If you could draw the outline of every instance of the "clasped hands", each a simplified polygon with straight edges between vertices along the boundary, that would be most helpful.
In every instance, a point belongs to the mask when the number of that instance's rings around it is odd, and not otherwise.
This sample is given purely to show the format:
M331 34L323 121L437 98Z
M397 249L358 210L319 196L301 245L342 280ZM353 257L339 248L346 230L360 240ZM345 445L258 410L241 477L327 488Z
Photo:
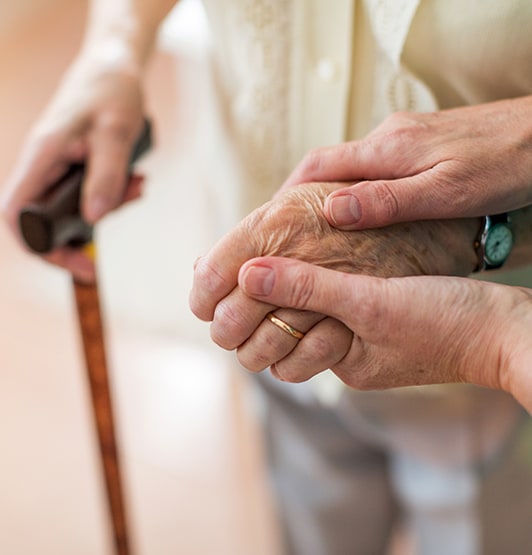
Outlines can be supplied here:
M529 338L532 331L532 293L528 289L485 283L453 276L467 276L478 263L472 246L479 229L478 216L528 206L532 202L530 140L532 96L426 114L393 114L363 140L312 151L294 171L273 201L254 212L197 262L190 304L197 317L212 321L212 339L226 349L236 349L242 365L255 372L270 366L275 377L292 382L304 381L328 367L349 386L363 389L462 381L510 391L528 410L532 410L532 376L529 371L532 349ZM299 341L263 318L271 312L306 335Z
M363 231L341 231L330 226L323 213L325 200L340 184L315 183L288 189L251 214L217 243L210 253L197 261L190 301L193 312L201 319L212 321L211 337L219 346L236 351L241 364L254 372L270 366L275 377L292 382L303 381L330 367L346 384L359 388L373 388L461 380L457 370L441 377L441 367L450 367L447 353L443 347L441 365L431 371L428 361L433 351L423 352L423 344L415 360L400 351L401 336L404 330L399 313L381 326L376 303L370 302L375 288L362 276L367 275L381 277L423 275L467 275L474 267L476 259L472 245L478 226L477 219L416 222ZM270 312L306 335L299 340L275 326L266 317ZM336 285L322 299L315 286L318 278ZM341 280L358 275L354 293L351 282ZM419 336L421 330L411 329L410 335ZM283 257L283 260L269 258L253 260L257 257ZM388 280L382 280L386 287L394 285ZM297 308L278 308L284 304ZM419 325L424 326L423 318L419 318ZM296 260L307 263L304 268ZM351 316L357 319L354 327Z

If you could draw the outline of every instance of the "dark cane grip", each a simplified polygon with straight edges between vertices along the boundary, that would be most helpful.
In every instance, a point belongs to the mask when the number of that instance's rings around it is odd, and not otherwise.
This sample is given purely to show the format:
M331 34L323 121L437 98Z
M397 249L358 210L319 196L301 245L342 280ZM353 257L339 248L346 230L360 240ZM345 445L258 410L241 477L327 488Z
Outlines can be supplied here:
M93 227L82 218L80 211L81 189L85 174L85 164L73 164L62 178L50 187L42 197L24 207L19 214L19 224L22 237L29 248L36 253L45 254L59 247L66 246L78 247L92 241ZM146 119L143 130L135 144L129 162L129 169L151 147L152 141L151 123Z

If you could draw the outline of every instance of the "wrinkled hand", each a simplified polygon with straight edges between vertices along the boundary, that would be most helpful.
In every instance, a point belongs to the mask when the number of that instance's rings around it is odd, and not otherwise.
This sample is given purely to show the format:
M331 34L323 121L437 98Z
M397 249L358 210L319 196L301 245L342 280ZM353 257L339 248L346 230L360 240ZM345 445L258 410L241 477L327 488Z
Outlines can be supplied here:
M352 332L336 320L320 314L281 309L274 313L279 317L307 335L301 343L263 318L276 306L248 298L237 286L238 272L243 263L252 258L266 255L290 257L344 272L368 274L382 277L424 274L468 274L476 264L472 243L478 228L477 220L436 221L402 224L379 230L346 232L333 229L323 217L323 203L327 195L340 185L328 184L312 184L291 189L252 213L233 230L220 240L210 253L197 262L190 302L192 310L200 319L212 321L211 336L216 343L227 349L237 349L239 360L248 369L258 371L273 364L273 374L288 381L302 381L327 368L339 365L348 352L352 338Z
M461 278L423 276L383 279L336 272L305 263L284 258L259 258L247 262L241 269L238 282L243 292L258 300L273 305L323 313L340 321L353 332L350 350L339 369L331 368L348 385L358 389L382 389L401 386L456 382L467 382L511 392L528 410L532 411L532 375L529 369L532 352L532 290L498 285Z
M312 181L358 181L354 185L334 192L325 203L325 214L331 224L343 229L361 229L379 227L398 222L430 219L479 216L517 209L532 204L532 96L430 113L395 113L364 139L313 151L299 164L285 184L284 188Z
M82 213L88 222L93 223L125 201L137 197L140 193L141 178L137 177L129 181L126 173L131 150L143 124L143 102L140 78L136 72L116 66L110 67L80 58L68 72L52 101L28 137L20 157L9 179L0 201L3 215L16 236L19 237L18 214L24 205L37 198L75 162L87 161L87 174L82 193ZM94 278L93 263L80 251L62 247L44 258L51 262L67 268L79 278L88 281Z

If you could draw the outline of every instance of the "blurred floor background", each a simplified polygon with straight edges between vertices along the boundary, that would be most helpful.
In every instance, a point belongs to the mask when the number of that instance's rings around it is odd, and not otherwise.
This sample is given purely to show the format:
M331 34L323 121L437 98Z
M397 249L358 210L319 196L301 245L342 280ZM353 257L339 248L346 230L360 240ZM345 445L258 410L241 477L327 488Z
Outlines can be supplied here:
M151 65L147 98L157 131L157 148L143 164L148 177L145 199L110 218L99 228L100 274L109 335L108 343L133 535L138 555L251 555L276 555L278 551L275 521L262 460L262 451L251 394L241 373L234 366L234 358L209 345L208 326L193 319L187 303L194 259L207 249L211 233L208 218L204 215L201 189L187 163L188 135L193 127L196 106L193 95L202 22L189 1L183 40L175 41L171 28L165 28L159 49ZM5 228L0 226L0 551L4 555L104 555L112 553L99 472L98 460L68 276L21 251ZM54 89L58 79L79 45L86 7L84 0L20 0L0 4L0 187L6 181L26 133ZM189 86L176 88L177 82L187 82Z

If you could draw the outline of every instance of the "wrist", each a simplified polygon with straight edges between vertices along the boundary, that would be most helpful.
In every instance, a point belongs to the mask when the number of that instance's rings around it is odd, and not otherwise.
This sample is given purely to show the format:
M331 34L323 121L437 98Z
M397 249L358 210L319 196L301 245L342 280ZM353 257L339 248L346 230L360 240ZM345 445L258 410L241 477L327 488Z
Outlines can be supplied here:
M474 272L478 265L478 253L475 246L478 235L483 219L481 218L466 218L457 220L454 225L455 231L455 235L451 239L455 251L456 269L456 275L467 276Z
M127 0L120 0L109 3L103 0L92 0L88 24L79 57L115 69L127 70L133 73L140 73L145 67L154 45L159 25L165 14L164 10L160 14L157 0L151 7L149 3L140 3Z
M429 271L424 273L435 275L469 276L477 265L477 255L474 248L474 241L477 236L481 218L468 218L466 219L438 220L419 222L424 226L421 230L430 241L423 250L424 255L427 260ZM424 243L420 240L417 248Z
M512 394L528 411L532 413L532 371L531 367L532 355L532 290L518 287L499 286L506 291L513 306L506 319L507 325L507 333L501 347L501 354L499 358L499 364L498 375L500 388Z
M140 41L130 37L121 36L117 34L110 34L98 40L89 41L84 44L75 62L75 66L81 68L85 71L103 73L110 72L123 74L140 78L143 74L148 56L149 48L140 44Z

